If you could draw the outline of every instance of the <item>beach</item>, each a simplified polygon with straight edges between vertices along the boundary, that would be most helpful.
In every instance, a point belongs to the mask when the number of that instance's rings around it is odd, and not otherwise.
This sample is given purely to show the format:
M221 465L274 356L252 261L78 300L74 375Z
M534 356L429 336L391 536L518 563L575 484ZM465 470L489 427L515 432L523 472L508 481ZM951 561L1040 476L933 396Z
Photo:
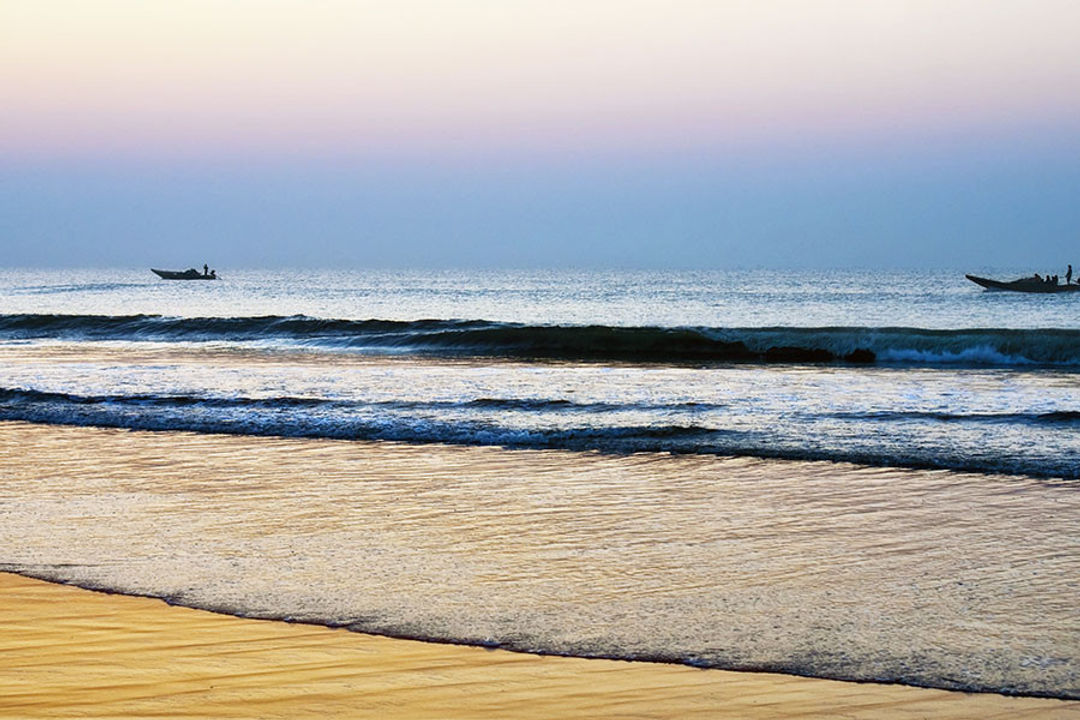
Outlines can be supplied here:
M653 688L670 684L656 672L695 678L816 678L843 693L876 688L934 688L946 697L1080 699L1080 553L1075 381L1080 341L1064 307L1001 301L944 284L942 275L894 272L889 297L861 294L859 274L577 273L305 272L302 278L239 270L219 282L177 286L126 270L107 283L81 269L6 276L0 286L0 528L0 572L106 593L124 609L129 597L144 597L171 619L183 607L245 626L329 628L352 644L373 635L444 652L463 647L476 658L553 667L618 667L620 682L585 680L580 688L538 693L563 699L550 715L597 714L572 708L572 698L626 686L654 712L712 713L729 702L692 691L684 709ZM77 621L87 637L67 636L68 648L99 636L96 615ZM236 657L209 642L211 657Z
M174 545L193 524L198 545L232 523L227 558L235 586L258 581L242 567L247 543L282 530L238 515L250 491L274 508L269 515L296 529L284 546L301 552L298 538L342 525L329 504L288 500L303 484L301 467L317 474L324 488L345 483L350 472L370 485L370 501L386 500L387 487L410 483L405 467L422 477L470 476L474 485L509 460L497 449L411 447L399 445L127 431L0 422L0 470L4 477L5 569L80 584L169 597L172 606L160 599L94 592L9 574L0 575L0 664L0 717L366 717L640 717L644 718L929 717L1073 717L1080 713L1080 702L807 678L781 674L698 669L679 664L562 657L375 636L317 625L332 607L296 606L290 616L317 624L248 619L226 615L229 578L214 577L210 555L195 556L197 548ZM383 585L372 590L387 605L416 608L430 592L422 576L439 568L409 569L414 588L395 578L375 555L392 551L387 545L370 556ZM269 596L243 595L244 613L271 616L292 599L276 566L285 552L262 549L247 559L265 567ZM485 531L463 506L451 514L467 535ZM218 586L218 614L176 605L213 606L196 586ZM531 517L525 507L512 508L503 497L498 515ZM447 530L427 506L426 531ZM517 557L522 566L541 570L540 558ZM378 529L365 517L368 532L390 532L391 523ZM493 601L474 618L501 611ZM325 565L304 578L331 576ZM828 582L811 572L800 582ZM475 491L454 490L474 502ZM459 603L452 595L430 603ZM651 562L644 547L638 560ZM414 548L406 533L398 539ZM327 599L324 587L313 597ZM388 505L377 513L395 514Z
M1073 269L1080 235L1080 95L1075 94L1080 3L953 0L948 2L588 2L183 2L2 0L0 13L0 501L0 718L898 718L1080 718L1080 294Z
M1080 716L1080 702L964 693L890 685L851 683L771 674L700 670L682 666L543 656L377 637L307 625L243 619L167 605L159 600L93 592L0 573L0 718L304 718L308 717L483 718L922 718L1070 718Z

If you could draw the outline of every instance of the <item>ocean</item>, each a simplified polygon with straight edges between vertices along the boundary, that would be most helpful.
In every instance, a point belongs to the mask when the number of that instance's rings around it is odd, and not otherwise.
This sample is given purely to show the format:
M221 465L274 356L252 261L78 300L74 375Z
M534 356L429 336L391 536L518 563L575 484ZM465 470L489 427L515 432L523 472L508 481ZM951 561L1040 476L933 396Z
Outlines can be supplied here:
M314 622L361 631L546 653L661 661L984 691L1080 698L1080 536L1074 529L1080 506L1080 297L983 292L956 272L219 271L217 282L160 281L147 270L12 270L0 278L0 421L16 439L0 452L14 467L0 497L0 569L242 615ZM73 457L57 437L96 451ZM1025 271L982 270L987 276L1018 277Z

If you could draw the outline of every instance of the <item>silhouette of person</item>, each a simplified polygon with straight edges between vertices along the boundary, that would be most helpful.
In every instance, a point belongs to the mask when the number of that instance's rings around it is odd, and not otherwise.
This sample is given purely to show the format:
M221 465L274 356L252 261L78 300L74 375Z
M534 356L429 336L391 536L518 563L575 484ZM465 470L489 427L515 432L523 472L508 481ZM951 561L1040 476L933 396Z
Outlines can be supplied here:
M208 276L209 274L209 269L207 264L204 264L204 273L203 271L204 276Z
M1071 284L1071 282L1073 271L1072 266L1070 263L1067 267L1066 278L1066 285Z

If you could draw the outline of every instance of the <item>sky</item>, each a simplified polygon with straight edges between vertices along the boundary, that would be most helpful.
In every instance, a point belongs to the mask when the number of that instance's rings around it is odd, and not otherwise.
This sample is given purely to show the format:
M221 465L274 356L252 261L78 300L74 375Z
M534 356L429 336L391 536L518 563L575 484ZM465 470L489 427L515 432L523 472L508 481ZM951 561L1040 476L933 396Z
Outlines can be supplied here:
M0 266L175 266L258 267L909 268L1054 267L1080 259L1080 7L1074 0L404 0L369 2L363 0L0 0Z

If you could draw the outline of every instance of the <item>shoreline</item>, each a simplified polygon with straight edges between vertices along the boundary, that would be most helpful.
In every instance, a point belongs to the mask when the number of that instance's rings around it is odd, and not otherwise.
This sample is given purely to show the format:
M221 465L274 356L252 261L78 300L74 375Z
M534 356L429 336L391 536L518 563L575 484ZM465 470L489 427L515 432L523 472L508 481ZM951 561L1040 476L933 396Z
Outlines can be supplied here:
M388 641L522 655L534 658L618 664L622 665L679 668L710 673L733 673L740 676L758 676L777 678L797 678L811 681L878 688L904 688L919 691L943 692L951 695L984 696L1025 700L1047 700L1076 706L1080 712L1080 698L1048 694L1001 691L989 689L943 687L895 681L806 674L795 670L748 667L719 667L660 657L622 657L611 655L580 655L550 651L521 649L510 645L441 638L437 636L413 636L358 629L349 624L332 624L313 619L297 619L272 616L237 615L225 610L197 606L155 595L132 593L106 587L96 587L62 579L52 579L46 574L15 570L0 563L0 594L5 590L4 577L9 576L36 583L109 597L135 599L161 603L168 608L176 608L246 622L278 624L347 633L361 637Z
M120 717L366 717L389 712L400 718L556 717L731 718L847 717L874 718L923 716L939 718L1064 718L1080 714L1080 702L838 681L777 674L698 669L678 665L534 655L498 650L388 638L311 625L240 618L173 605L157 599L93 591L0 572L0 717Z
M154 704L177 702L166 689L176 674L200 679L182 692L223 708L156 711L126 704L101 716L299 717L303 697L325 694L332 708L385 692L431 694L403 717L912 717L1000 717L1080 716L1080 700L1039 693L972 692L913 683L880 683L885 675L791 674L772 665L718 669L640 653L612 660L600 644L529 645L530 614L499 615L499 590L504 608L520 608L544 592L553 600L589 592L602 613L557 618L572 640L596 628L633 638L676 628L657 615L643 616L630 633L618 605L642 590L667 591L673 578L689 588L708 581L735 602L767 590L765 613L750 604L698 614L685 621L690 631L717 617L739 618L741 635L724 635L731 623L708 627L718 639L705 650L758 640L761 628L776 627L786 608L874 607L858 617L880 623L886 604L853 592L880 573L857 579L877 554L886 559L893 577L908 563L912 573L927 573L938 552L940 578L959 580L955 553L936 551L957 534L941 521L943 506L973 529L998 528L970 547L1001 547L1003 537L1027 560L1031 523L974 523L997 513L1017 514L1016 488L1022 487L1049 540L1071 536L1067 525L1055 531L1053 510L1067 524L1073 495L1004 477L990 487L983 478L806 465L799 484L771 463L704 460L639 456L620 461L597 456L258 438L0 423L0 467L4 467L5 551L0 574L0 717L26 717L41 697L53 716L121 702L104 690L141 683ZM934 630L896 621L896 652L912 652L919 632L938 646L988 640L966 613ZM985 592L983 602L1005 602L1015 628L1051 649L1071 611L1037 628L1010 594ZM449 714L445 673L427 674L432 667L453 668L454 684L488 699L477 713ZM289 706L269 715L246 715L211 691L220 685ZM417 617L443 606L449 641L425 633L429 626L388 621L352 608ZM908 521L889 534L850 510L882 506ZM1067 575L1072 562L1047 542L1054 554L1039 564L1041 585ZM858 628L838 628L832 635L799 635L806 652L823 652ZM980 588L958 582L930 588L969 603ZM1070 689L1069 668L1047 666L1025 675L1046 687L1053 672ZM595 548L621 547L629 564L598 565ZM318 688L297 687L280 697L282 681L309 671ZM273 645L251 665L240 662L251 638ZM838 535L836 507L847 508L859 534ZM664 504L644 503L658 476L666 477ZM609 583L555 584L605 569ZM512 708L499 703L508 682L527 700ZM345 583L341 571L361 555L365 572ZM1032 584L1011 573L1002 587L1011 594ZM1017 664L1033 653L1010 640L1006 646ZM914 500L897 506L900 482L909 483ZM358 652L379 657L360 667L348 659ZM683 527L696 519L696 542L688 544ZM688 596L689 611L717 597ZM309 593L304 579L314 576L326 586ZM402 663L402 654L427 658L416 667ZM242 678L274 677L268 687ZM719 539L698 554L708 533ZM680 568L711 573L682 577ZM738 530L739 543L719 543ZM576 536L569 552L557 543ZM630 581L609 581L645 569ZM533 655L533 647L560 648ZM312 715L334 714L322 705Z

